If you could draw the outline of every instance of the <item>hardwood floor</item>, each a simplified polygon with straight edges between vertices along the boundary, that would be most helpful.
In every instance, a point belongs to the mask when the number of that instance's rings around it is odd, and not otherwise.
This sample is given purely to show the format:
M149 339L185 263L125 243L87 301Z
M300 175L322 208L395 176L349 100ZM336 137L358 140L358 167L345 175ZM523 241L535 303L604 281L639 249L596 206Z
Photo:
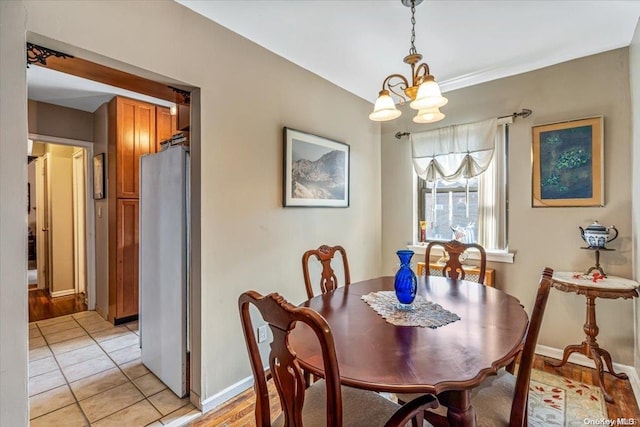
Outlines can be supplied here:
M84 294L80 294L51 298L47 292L41 289L37 289L28 291L29 322L38 321L60 316L71 314L87 310L87 306L84 301L85 297Z
M614 399L615 403L606 403L607 411L609 419L628 418L634 418L636 423L640 422L640 410L638 404L635 399L631 385L629 380L623 380L617 379L611 375L605 373L605 386L607 391L611 394ZM556 360L536 355L533 368L549 373L562 376L588 384L594 384L592 376L596 370L569 363L558 369L543 362L546 360Z
M255 426L254 413L255 398L253 389L249 389L227 403L219 409L207 414L191 423L190 427L211 427L215 426L228 427L240 427ZM615 404L607 404L608 418L615 420L619 418L633 418L637 424L640 420L640 410L634 396L630 381L616 379L606 373L605 382L608 391L615 399ZM593 384L592 369L569 363L561 368L555 368L544 363L545 360L555 360L536 355L533 368L549 373L562 376L588 384ZM272 421L280 412L277 395L274 385L269 381L270 401L272 402L271 415Z

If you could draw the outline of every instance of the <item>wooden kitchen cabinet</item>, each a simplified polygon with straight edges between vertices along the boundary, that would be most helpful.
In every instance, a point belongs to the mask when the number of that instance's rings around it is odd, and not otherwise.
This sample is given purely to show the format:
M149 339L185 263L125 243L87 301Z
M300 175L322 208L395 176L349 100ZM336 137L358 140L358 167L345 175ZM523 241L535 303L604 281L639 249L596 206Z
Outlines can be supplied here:
M180 131L190 131L190 105L186 104L177 104L177 129Z
M170 109L166 107L158 106L156 108L156 152L161 151L161 142L170 139L177 131L177 122L176 115L171 115Z
M121 97L116 97L110 104L110 121L113 116L115 124L114 146L116 154L116 198L139 198L139 159L142 155L156 152L156 105Z
M117 324L137 319L139 304L138 290L139 272L139 200L140 156L156 152L157 138L157 117L162 123L162 132L166 132L165 126L167 118L171 127L171 116L166 117L163 110L158 117L159 106L122 97L115 97L109 104L108 145L108 183L107 187L109 231L109 320Z
M118 199L117 204L117 226L118 236L116 260L117 264L116 299L116 311L118 320L137 315L139 302L138 294L139 268L139 200L133 199Z

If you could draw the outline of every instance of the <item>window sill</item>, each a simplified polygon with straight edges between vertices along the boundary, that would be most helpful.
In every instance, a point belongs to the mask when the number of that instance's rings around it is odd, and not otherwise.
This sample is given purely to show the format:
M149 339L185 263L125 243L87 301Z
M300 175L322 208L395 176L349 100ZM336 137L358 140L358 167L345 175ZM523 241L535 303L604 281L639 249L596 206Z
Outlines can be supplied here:
M515 253L504 251L486 251L487 261L494 262L507 263L512 264L514 261ZM413 250L415 254L416 254L425 256L427 242L423 244L413 244L407 245L407 248ZM470 249L468 259L473 260L479 260L479 252ZM431 253L435 256L442 256L444 250L440 247L434 247Z

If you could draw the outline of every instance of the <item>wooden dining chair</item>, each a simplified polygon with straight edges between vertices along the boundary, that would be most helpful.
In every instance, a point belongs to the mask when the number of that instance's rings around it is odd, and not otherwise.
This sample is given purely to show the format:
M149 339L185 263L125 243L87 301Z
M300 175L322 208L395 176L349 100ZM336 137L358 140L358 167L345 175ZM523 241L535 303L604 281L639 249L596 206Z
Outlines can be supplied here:
M465 279L466 274L462 266L461 255L472 248L478 250L480 254L480 259L479 272L476 277L468 278L479 283L484 283L486 270L486 252L482 246L474 243L467 244L454 240L446 242L432 241L427 246L425 253L425 275L430 275L432 269L437 270L441 276L448 277L455 279ZM448 259L442 267L430 267L431 249L436 246L441 246L448 256Z
M334 270L331 265L337 251L341 255L344 274L344 285L350 285L350 275L347 255L345 249L341 246L335 246L321 245L319 248L306 251L303 255L302 260L302 265L305 284L308 298L310 299L314 297L313 283L310 277L309 268L310 257L315 257L321 263L322 269L319 285L321 292L324 293L336 289L340 283Z
M295 307L278 294L261 295L253 290L241 294L238 302L244 335L254 377L254 388L256 396L255 413L257 427L281 426L285 427L322 426L338 427L347 426L373 427L378 426L392 427L403 426L417 416L422 417L425 409L438 407L434 396L426 395L401 406L373 392L340 385L340 376L332 332L327 322L319 313L308 307ZM288 335L298 322L306 325L314 332L321 349L325 378L307 388L295 351L289 346ZM249 309L253 304L270 327L273 340L270 347L269 362L270 374L274 381L283 413L272 422L270 415L270 406L267 379L255 335Z
M542 273L524 341L523 347L519 355L519 362L516 376L505 369L500 370L497 375L488 377L477 387L471 391L471 404L474 408L476 413L476 425L484 427L504 426L513 427L527 427L527 418L529 387L530 380L535 354L535 349L552 282L553 269L545 268ZM428 410L424 417L435 425L447 425L444 408L448 405L446 399L439 395L438 398L441 405L437 414ZM409 394L397 396L400 402L414 399L416 395Z

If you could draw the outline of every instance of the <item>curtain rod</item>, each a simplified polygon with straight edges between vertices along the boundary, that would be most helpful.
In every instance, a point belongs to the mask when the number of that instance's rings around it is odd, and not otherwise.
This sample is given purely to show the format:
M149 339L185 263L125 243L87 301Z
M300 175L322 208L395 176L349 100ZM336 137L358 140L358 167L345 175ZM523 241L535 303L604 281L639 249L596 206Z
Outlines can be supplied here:
M519 112L515 112L509 115L508 115L497 117L497 119L501 119L508 118L510 117L514 119L518 117L526 118L530 116L532 114L532 110L524 108ZM412 134L409 132L397 132L395 135L396 138L399 139L406 136L410 136Z

